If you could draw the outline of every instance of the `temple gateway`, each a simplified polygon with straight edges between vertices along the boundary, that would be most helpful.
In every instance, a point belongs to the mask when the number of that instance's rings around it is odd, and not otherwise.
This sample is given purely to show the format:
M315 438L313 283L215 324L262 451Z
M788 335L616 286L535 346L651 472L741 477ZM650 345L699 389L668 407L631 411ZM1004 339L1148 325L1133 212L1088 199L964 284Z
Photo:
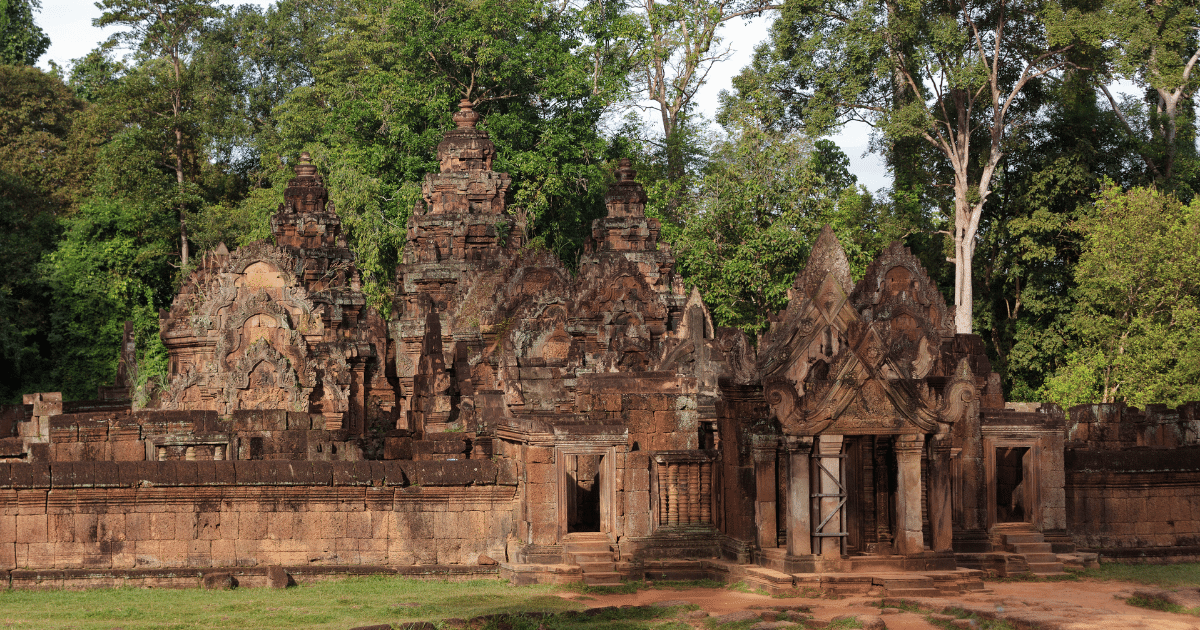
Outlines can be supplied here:
M230 572L247 585L281 571L295 576L373 571L418 575L496 575L519 582L583 580L597 585L656 576L742 580L775 591L801 587L922 594L979 588L981 575L1053 574L1097 559L1200 556L1199 404L1138 410L1109 404L1073 408L1006 402L979 337L953 333L952 312L913 254L895 242L854 282L842 246L826 226L789 292L789 302L758 339L715 325L698 291L686 289L628 161L622 161L575 274L549 252L526 246L526 215L506 205L510 176L491 170L496 149L466 101L437 149L441 172L427 175L411 217L389 317L367 305L355 261L317 168L303 155L271 226L274 240L206 253L159 322L170 355L169 380L143 409L129 404L134 342L127 337L118 381L93 401L63 402L60 394L36 393L0 414L0 566L12 587L90 584L187 584L215 572Z

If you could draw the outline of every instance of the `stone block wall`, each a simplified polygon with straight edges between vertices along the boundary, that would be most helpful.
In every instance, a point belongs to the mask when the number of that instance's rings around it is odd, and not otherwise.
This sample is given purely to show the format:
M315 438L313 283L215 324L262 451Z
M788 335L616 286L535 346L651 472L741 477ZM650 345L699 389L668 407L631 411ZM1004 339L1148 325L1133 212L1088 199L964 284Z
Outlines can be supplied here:
M1200 444L1200 402L1190 402L1170 410L1164 405L1147 405L1146 409L1142 410L1119 403L1080 405L1071 408L1068 413L1067 432L1067 441L1082 444L1094 449L1118 449L1138 446L1171 447Z
M145 569L183 567L249 567L271 565L476 565L505 560L505 545L512 531L516 487L498 463L488 460L430 462L315 462L261 461L92 462L0 465L0 569Z
M1173 449L1135 449L1120 451L1068 449L1065 456L1066 477L1067 527L1076 545L1083 549L1098 552L1108 559L1138 561L1200 559L1200 445Z

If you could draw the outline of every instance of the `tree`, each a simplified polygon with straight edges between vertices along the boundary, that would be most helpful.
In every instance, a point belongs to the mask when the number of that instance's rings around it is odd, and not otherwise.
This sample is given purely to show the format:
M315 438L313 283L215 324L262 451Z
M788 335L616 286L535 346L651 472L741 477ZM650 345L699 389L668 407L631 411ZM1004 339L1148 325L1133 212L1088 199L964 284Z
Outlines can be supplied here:
M195 164L188 164L187 152L194 151L194 123L191 119L196 112L188 81L188 63L195 46L195 37L206 21L218 15L210 0L102 0L96 5L105 12L92 23L98 27L120 25L129 29L111 36L110 43L114 45L124 44L133 48L146 59L157 59L168 63L168 72L159 74L145 87L156 88L161 81L165 103L168 107L165 126L173 141L173 148L167 151L164 163L173 169L179 191L176 208L179 227L180 259L185 267L189 262L189 254L185 184L190 170L195 172Z
M1056 0L958 1L954 2L871 0L856 1L788 0L772 32L777 54L790 63L808 127L816 133L847 120L862 120L874 126L890 142L919 138L936 150L947 163L954 195L952 225L956 331L971 333L974 303L972 271L979 223L998 168L1006 152L1008 130L1027 121L1036 112L1025 109L1025 95L1071 63L1067 55L1088 32L1092 16Z
M111 384L115 376L124 322L133 320L139 344L140 379L164 370L165 351L158 334L157 310L168 306L175 293L174 240L173 176L161 167L159 151L138 135L148 132L130 126L102 146L89 197L82 202L76 212L59 220L62 234L53 251L44 256L41 273L50 289L52 307L47 356L61 391L69 398L93 398L98 385Z
M0 0L0 65L34 65L50 45L50 40L35 22L33 16L33 11L41 6L39 0Z
M698 286L718 325L736 327L752 334L765 331L768 317L786 306L789 289L823 225L830 222L846 249L854 272L859 275L888 242L899 236L896 224L883 215L866 191L857 189L856 178L847 171L848 158L828 139L814 143L798 131L784 131L771 124L769 115L747 102L727 99L722 115L728 135L716 145L695 197L684 206L686 222L672 243L680 271L688 282Z
M665 175L669 182L678 182L684 177L687 166L687 124L697 91L705 84L708 74L716 63L728 58L730 50L721 47L722 39L718 32L724 24L738 17L753 17L781 6L769 0L638 0L646 22L645 42L640 52L637 73L641 79L646 97L656 104L662 124L662 152L665 158ZM672 219L681 199L677 191L668 202L667 218Z
M460 98L473 102L499 152L493 168L513 174L511 202L528 212L536 238L570 263L589 232L590 220L602 215L608 145L596 130L618 82L595 78L594 49L583 42L580 13L542 0L405 0L394 2L363 1L348 7L315 66L315 84L296 89L276 112L281 136L272 153L291 157L307 149L326 172L327 185L350 234L374 304L390 303L386 294L404 236L404 226L425 174L438 170L434 148L453 123L451 117Z
M51 391L56 387L52 365L45 359L51 350L48 336L51 310L50 291L38 266L43 255L53 250L60 233L57 217L71 212L80 197L90 161L86 139L72 125L83 104L73 97L71 90L57 77L32 66L0 65L0 268L5 269L0 281L0 401L19 401L20 394L30 391Z
M1084 236L1084 247L1075 271L1075 306L1071 315L1071 330L1076 342L1065 363L1044 386L1043 395L1065 407L1079 403L1121 401L1140 407L1150 403L1165 403L1172 406L1200 398L1200 282L1200 249L1193 245L1200 241L1200 199L1185 205L1169 193L1138 187L1125 192L1112 184L1096 197L1095 210L1076 224Z
M1102 91L1130 137L1139 140L1137 148L1153 181L1171 188L1182 187L1181 193L1193 195L1197 172L1194 123L1191 119L1191 100L1200 86L1200 72L1196 67L1200 59L1200 3L1195 0L1165 0L1150 2L1139 0L1112 0L1111 5L1110 40L1105 61L1097 75L1097 86ZM1106 85L1118 78L1134 81L1145 87L1151 103L1144 130L1129 117ZM1181 154L1192 158L1181 178L1178 161Z

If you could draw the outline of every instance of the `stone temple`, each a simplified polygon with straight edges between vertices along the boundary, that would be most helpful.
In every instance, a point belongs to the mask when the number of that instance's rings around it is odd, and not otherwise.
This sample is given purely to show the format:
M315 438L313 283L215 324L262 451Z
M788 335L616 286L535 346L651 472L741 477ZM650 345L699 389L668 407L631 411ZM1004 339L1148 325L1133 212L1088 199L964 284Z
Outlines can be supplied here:
M841 245L826 227L789 292L789 303L758 339L715 325L698 292L686 290L656 220L643 214L647 196L624 161L574 275L550 253L525 246L525 216L505 204L510 177L492 170L496 149L466 102L437 150L441 172L428 175L411 218L389 318L367 305L355 261L316 167L303 158L271 223L274 241L208 252L159 322L170 357L170 380L145 408L130 408L128 384L136 367L128 334L117 383L93 401L64 402L58 393L38 393L0 411L0 565L13 588L125 584L186 585L221 572L250 585L282 572L297 578L334 574L499 575L517 582L584 580L595 585L654 576L740 580L772 590L799 588L920 594L979 588L981 574L1055 573L1105 557L1159 560L1200 557L1200 404L1140 410L1105 404L1072 408L1006 402L978 337L953 333L952 312L913 254L895 242L854 282Z

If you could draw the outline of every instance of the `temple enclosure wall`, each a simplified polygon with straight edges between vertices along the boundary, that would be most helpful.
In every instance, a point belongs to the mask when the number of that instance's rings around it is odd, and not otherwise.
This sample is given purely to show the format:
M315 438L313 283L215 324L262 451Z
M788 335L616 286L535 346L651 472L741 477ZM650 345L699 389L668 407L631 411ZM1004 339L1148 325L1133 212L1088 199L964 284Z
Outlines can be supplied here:
M503 559L515 508L516 484L491 460L343 462L271 461L89 462L0 465L0 554L1 569L129 569L341 565L436 566L489 565Z
M1067 449L1065 458L1067 511L1067 527L1076 545L1085 550L1100 553L1105 559L1123 561L1165 561L1200 560L1200 445L1167 449L1157 448L1118 450Z

